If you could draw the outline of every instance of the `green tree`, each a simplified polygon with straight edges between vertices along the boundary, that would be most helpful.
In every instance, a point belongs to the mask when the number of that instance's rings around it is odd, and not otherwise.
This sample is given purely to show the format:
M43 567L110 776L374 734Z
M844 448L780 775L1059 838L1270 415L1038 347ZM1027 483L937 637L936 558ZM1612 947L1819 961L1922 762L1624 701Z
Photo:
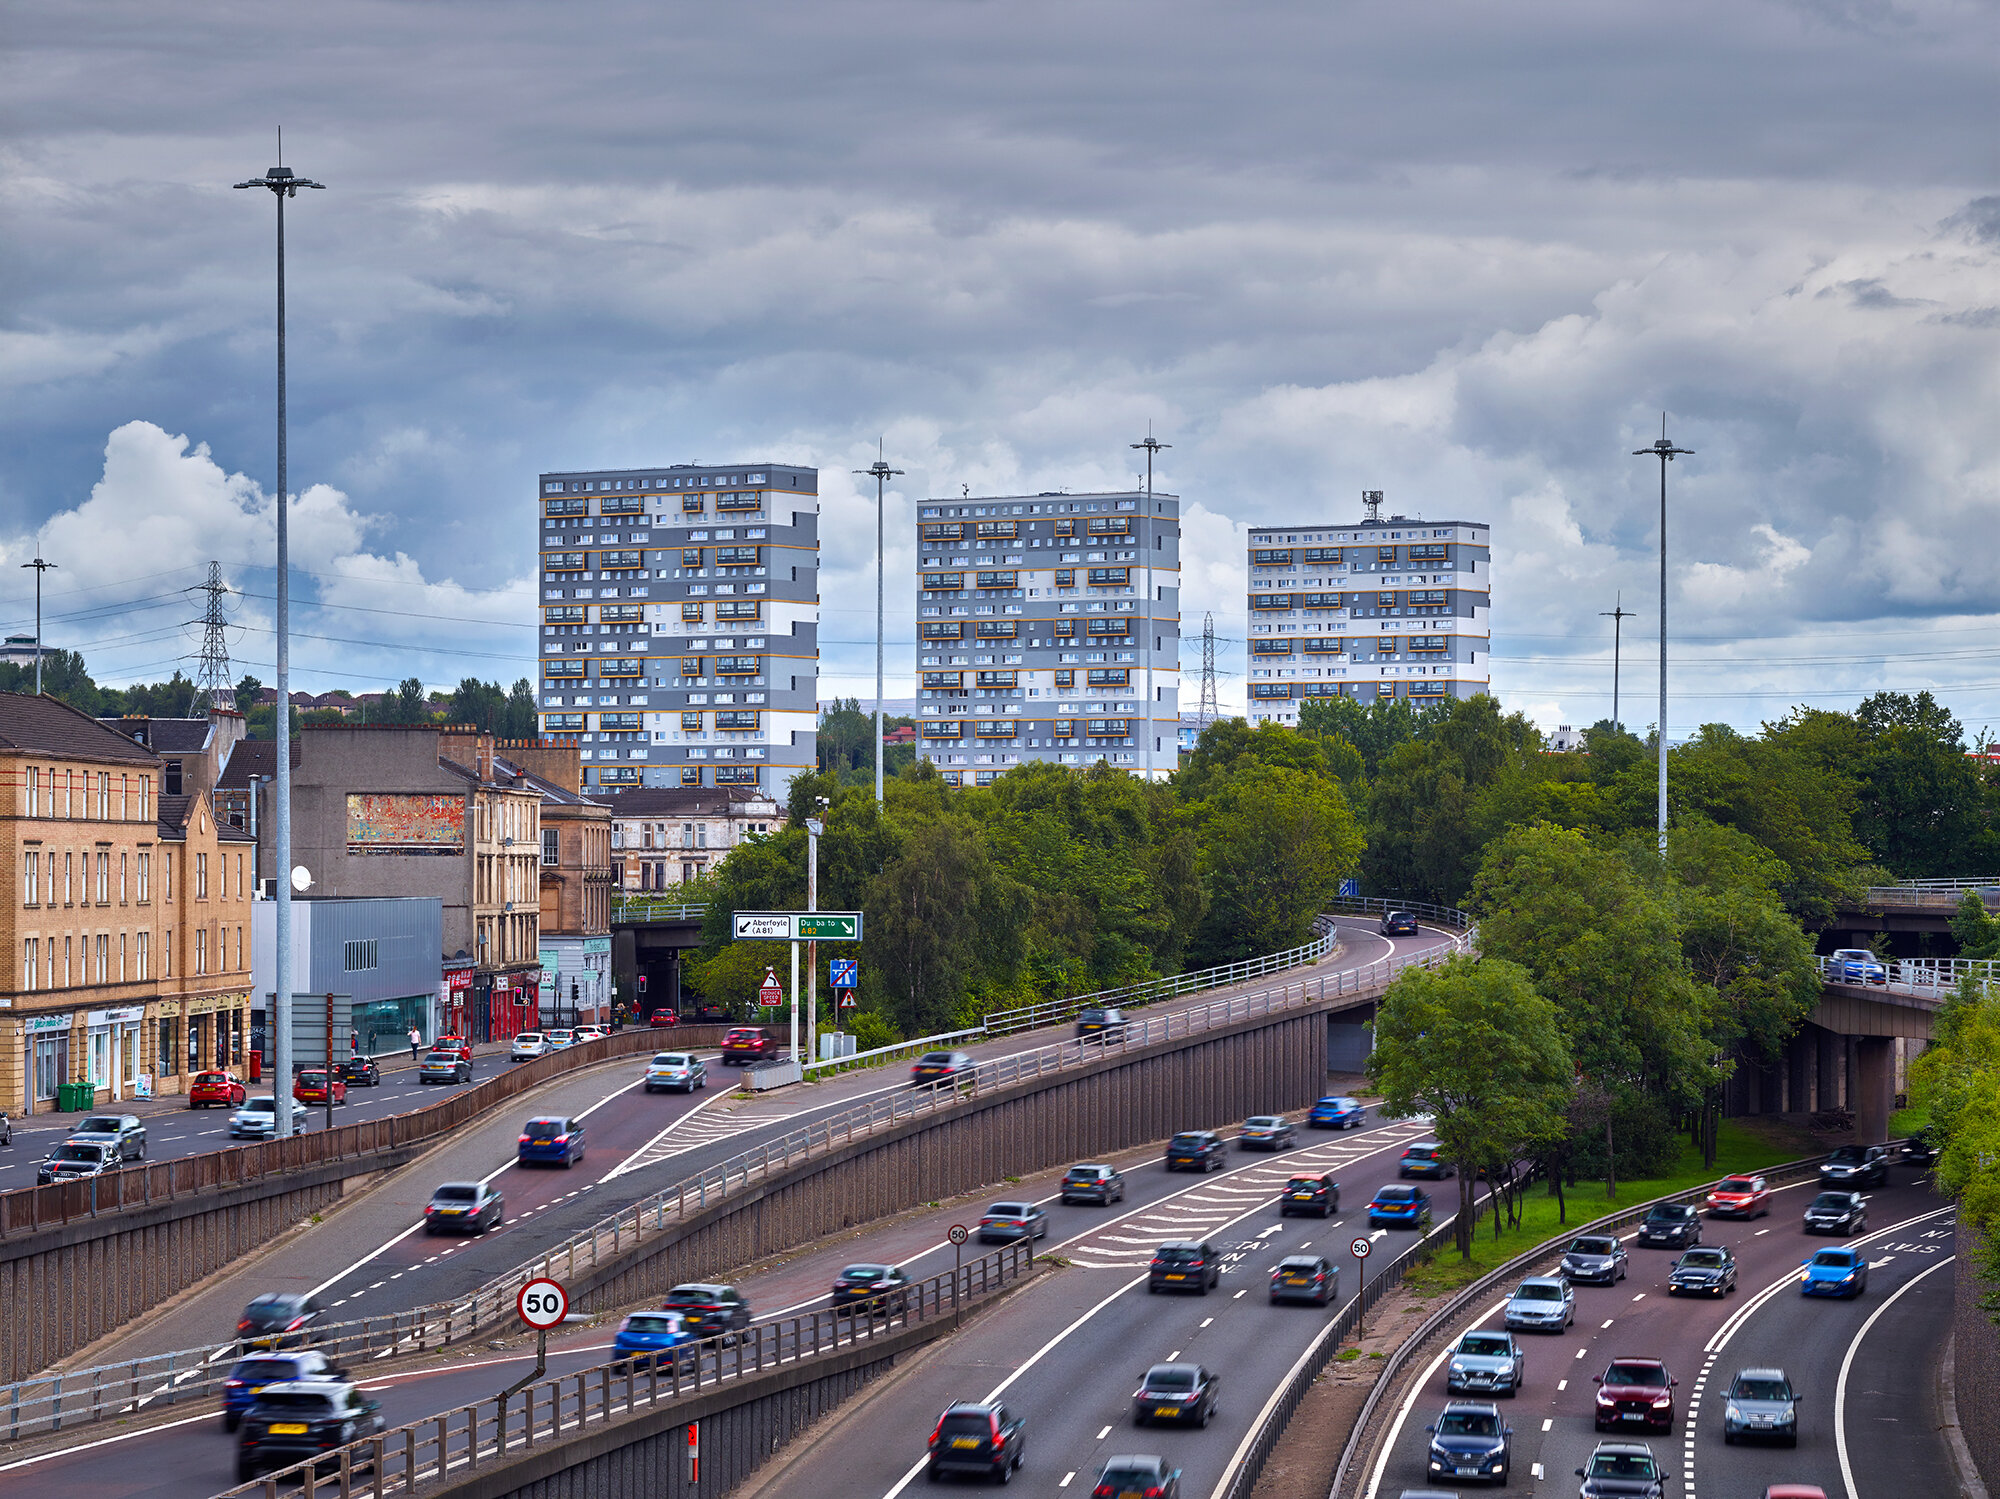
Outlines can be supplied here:
M1379 697L1366 708L1352 697L1312 698L1300 704L1299 731L1307 735L1342 738L1354 746L1362 758L1364 774L1372 779L1382 761L1398 746L1421 735L1429 725L1450 712L1449 704L1418 705L1408 698Z
M1989 914L1977 892L1968 890L1963 895L1950 923L1950 931L1960 945L1960 956L1969 959L2000 959L2000 920Z
M1007 897L974 830L958 821L941 821L917 830L871 888L865 919L871 931L868 947L888 995L887 1014L905 1035L937 1034L957 1027L967 1016L967 1001L981 972L1003 966L1013 944Z
M1252 727L1240 718L1218 720L1207 727L1174 777L1175 788L1183 802L1196 802L1210 797L1218 785L1248 764L1278 765L1340 781L1360 781L1361 758L1351 743L1336 734L1312 735L1269 722Z
M1202 874L1208 893L1208 909L1199 929L1194 960L1205 965L1278 950L1304 942L1312 921L1338 891L1339 881L1355 871L1365 840L1339 786L1325 778L1287 767L1257 763L1244 768L1218 786L1211 798L1189 809L1195 825Z
M1911 1103L1929 1110L1932 1129L1942 1148L1933 1181L1957 1200L1958 1223L1978 1230L1966 1236L1965 1249L1988 1288L1981 1301L1987 1311L2000 1323L2000 990L1967 976L1934 1020L1932 1045L1910 1065Z
M1430 1114L1433 1133L1457 1168L1459 1206L1453 1232L1462 1258L1470 1259L1475 1225L1474 1198L1477 1165L1509 1162L1561 1135L1574 1067L1555 1006L1539 993L1526 970L1505 960L1453 957L1438 969L1409 968L1392 984L1378 1011L1368 1070L1390 1115Z
M93 716L118 712L122 706L115 689L108 693L93 682L81 653L57 648L44 648L41 662L41 691ZM0 691L31 694L35 691L36 675L34 663L21 665L0 662Z

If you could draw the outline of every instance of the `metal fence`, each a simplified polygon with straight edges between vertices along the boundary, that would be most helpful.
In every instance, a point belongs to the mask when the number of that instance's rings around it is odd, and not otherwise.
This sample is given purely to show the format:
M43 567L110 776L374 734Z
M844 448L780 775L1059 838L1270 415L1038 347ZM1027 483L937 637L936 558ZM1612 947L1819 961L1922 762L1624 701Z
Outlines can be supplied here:
M2000 876L1904 881L1891 886L1869 887L1865 893L1865 905L1870 908L1955 909L1967 892L1979 893L1989 908L2000 905Z
M613 896L612 923L635 923L664 922L683 923L704 921L708 907L704 904L690 904L671 902L665 899L619 893Z
M754 1325L739 1335L704 1340L688 1355L644 1361L615 1361L531 1386L517 1394L441 1413L274 1471L226 1491L223 1497L257 1495L276 1499L280 1489L300 1482L305 1499L312 1499L322 1486L344 1499L413 1493L419 1485L457 1472L462 1474L540 1445L569 1440L606 1423L767 1371L870 1342L906 1327L951 1319L1020 1278L1033 1266L1032 1246L1016 1243L914 1284L882 1306L813 1311Z
M1815 960L1823 983L1884 990L1920 999L1940 1001L1968 976L1990 984L2000 982L2000 960L1936 959L1891 959L1881 963L1886 977L1879 982L1846 977L1844 960L1819 955Z

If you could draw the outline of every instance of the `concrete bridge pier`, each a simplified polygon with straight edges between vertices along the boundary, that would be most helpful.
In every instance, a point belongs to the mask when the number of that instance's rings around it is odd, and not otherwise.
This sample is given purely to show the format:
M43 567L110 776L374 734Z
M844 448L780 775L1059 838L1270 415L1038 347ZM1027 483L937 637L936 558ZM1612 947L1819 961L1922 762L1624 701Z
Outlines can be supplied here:
M1851 1038L1856 1086L1851 1106L1855 1115L1855 1140L1865 1145L1887 1141L1895 1093L1894 1037L1865 1036Z

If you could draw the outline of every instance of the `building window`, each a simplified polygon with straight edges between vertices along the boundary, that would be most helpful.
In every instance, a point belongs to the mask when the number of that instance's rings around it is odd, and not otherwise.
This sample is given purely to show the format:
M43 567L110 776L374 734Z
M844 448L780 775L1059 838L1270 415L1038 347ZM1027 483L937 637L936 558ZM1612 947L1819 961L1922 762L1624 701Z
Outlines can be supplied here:
M559 831L545 828L541 834L542 856L541 862L544 866L553 867L559 865Z
M206 899L208 895L208 854L199 851L196 855L196 887L195 894L197 899Z
M151 852L141 851L137 857L137 878L136 897L139 903L146 903L149 899Z
M39 904L39 885L41 858L39 851L27 851L24 856L23 905L32 906Z
M207 932L205 928L198 928L195 937L195 974L199 976L207 973Z
M26 938L22 943L23 961L23 989L32 993L38 986L40 942L39 938Z
M378 938L344 941L343 967L345 972L371 971L378 967Z
M101 850L97 856L97 879L96 900L100 905L109 903L109 853Z
M142 931L136 934L134 940L136 976L141 981L150 978L150 933Z

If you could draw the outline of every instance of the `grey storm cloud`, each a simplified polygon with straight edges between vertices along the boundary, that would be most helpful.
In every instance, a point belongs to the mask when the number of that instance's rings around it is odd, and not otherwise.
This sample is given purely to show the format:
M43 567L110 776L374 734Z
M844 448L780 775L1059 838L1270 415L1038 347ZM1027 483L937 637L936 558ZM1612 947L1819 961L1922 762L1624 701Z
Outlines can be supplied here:
M278 123L292 164L331 185L292 209L293 487L313 492L314 542L296 662L308 682L531 671L530 518L537 470L772 456L823 468L829 691L870 676L868 588L874 518L852 477L882 438L907 477L890 504L892 643L912 612L907 524L925 494L1126 484L1145 423L1174 444L1160 478L1189 502L1187 611L1240 638L1245 526L1348 515L1360 488L1383 488L1398 507L1495 521L1496 688L1543 721L1591 721L1609 708L1608 645L1597 610L1653 597L1653 473L1635 458L1665 410L1694 458L1676 466L1671 599L1686 658L1671 729L1844 701L1879 686L1937 686L1972 725L2000 721L1997 372L2000 228L1990 97L1997 41L1984 7L1955 3L1422 4L942 3L224 3L12 6L0 183L11 209L0 330L0 541L9 561L62 540L71 634L107 678L149 674L186 642L85 618L86 608L154 594L216 556L245 589L248 660L271 475L270 202L227 185L270 164Z

